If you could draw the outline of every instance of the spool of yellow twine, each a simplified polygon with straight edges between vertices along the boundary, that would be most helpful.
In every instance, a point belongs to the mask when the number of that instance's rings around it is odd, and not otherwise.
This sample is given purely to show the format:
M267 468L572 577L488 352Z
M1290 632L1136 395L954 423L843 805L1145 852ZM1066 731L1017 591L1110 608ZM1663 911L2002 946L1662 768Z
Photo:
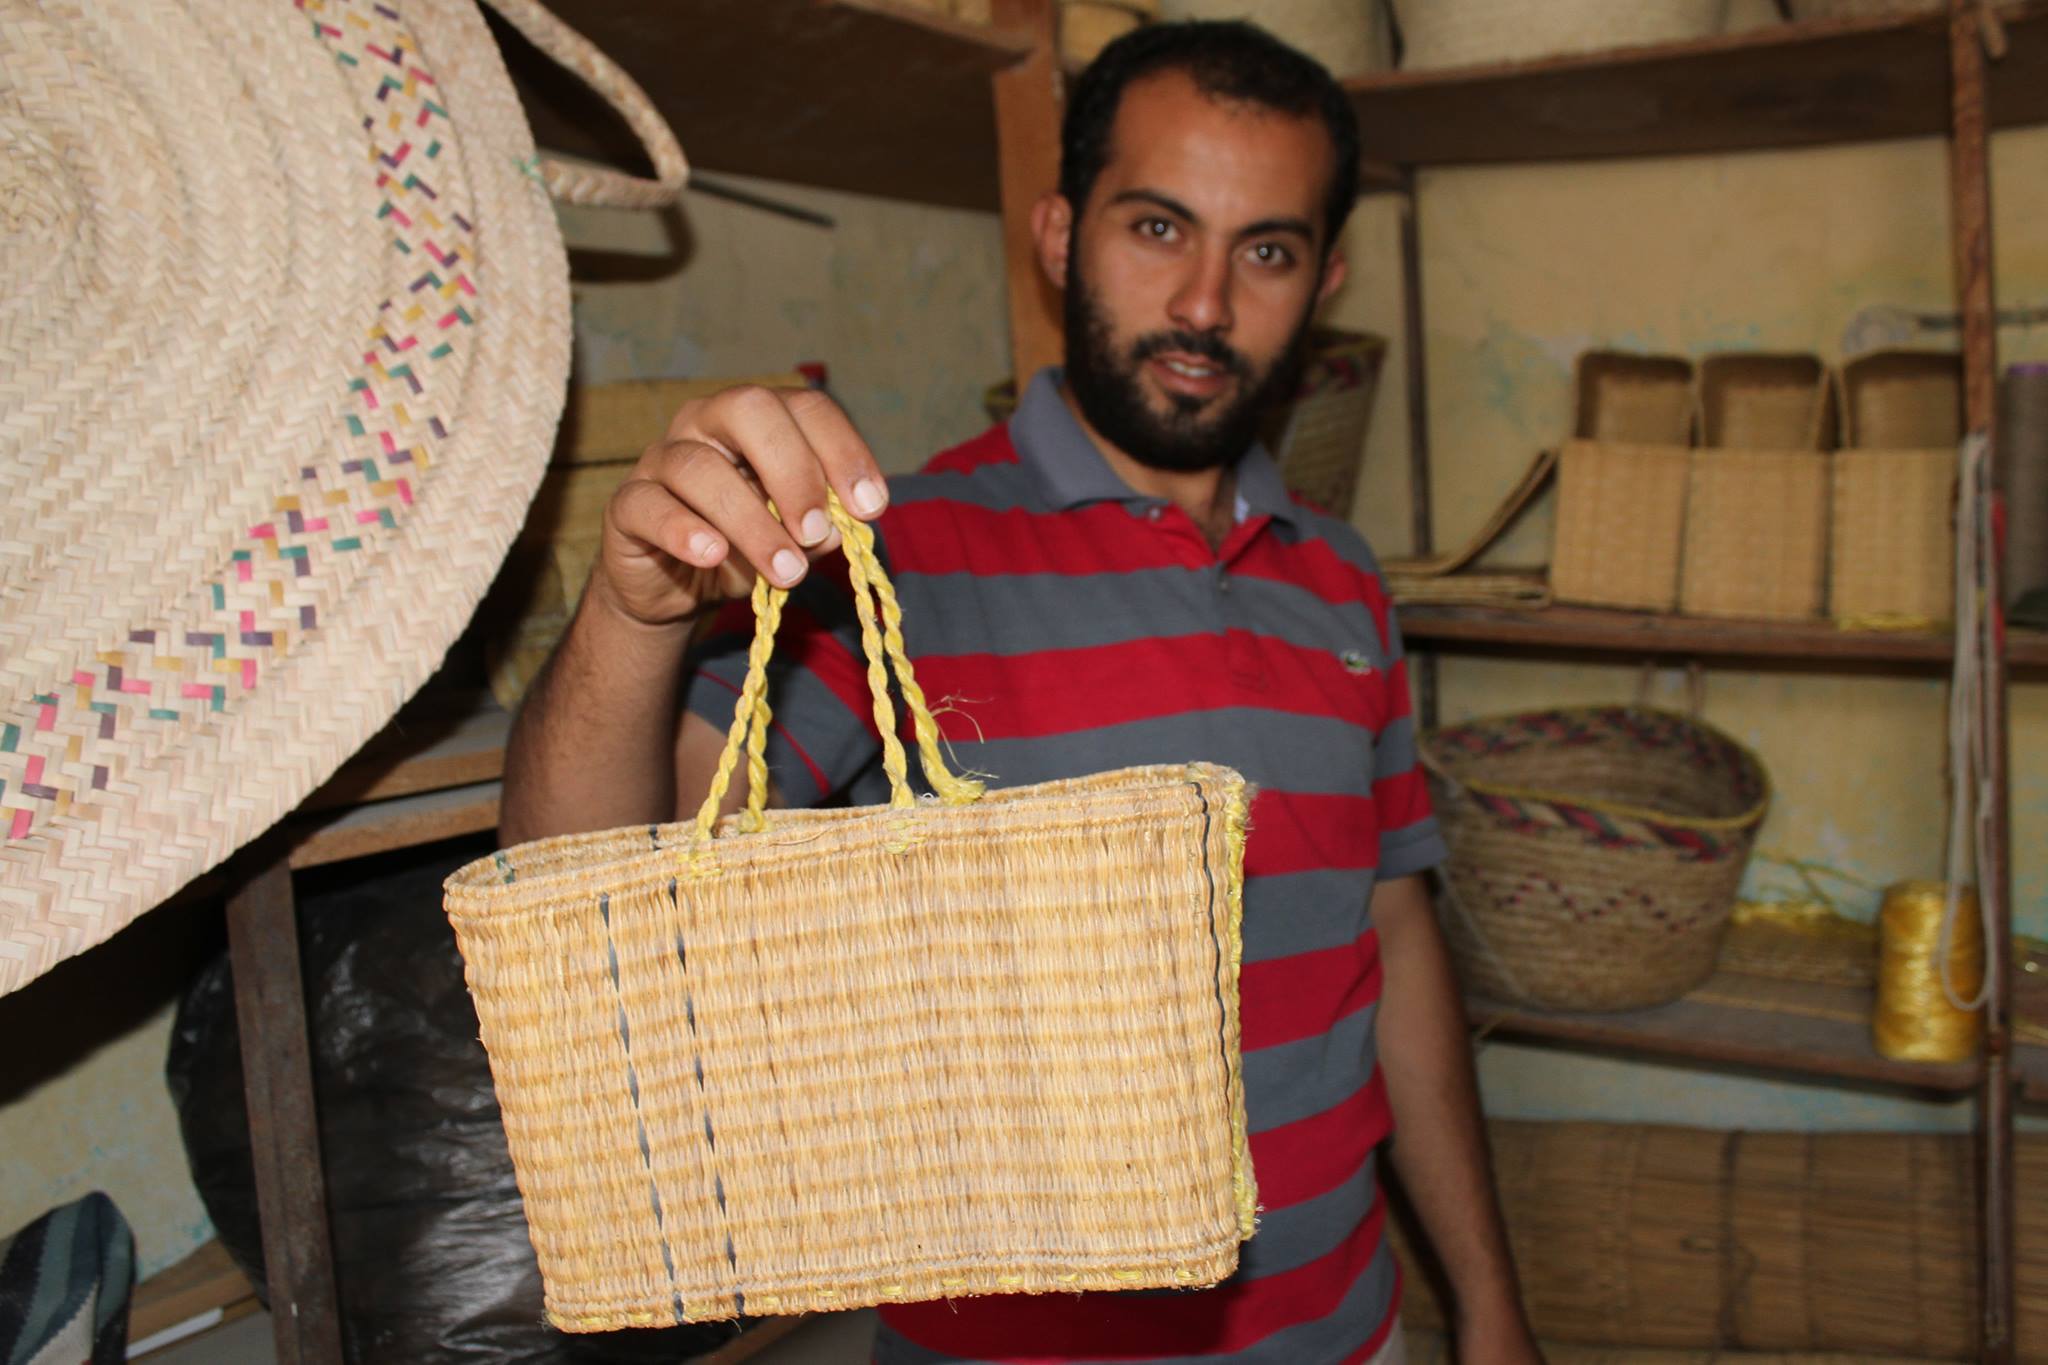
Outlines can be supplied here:
M1985 958L1983 930L1974 889L1960 888L1945 961L1941 947L1946 888L1939 882L1907 881L1886 889L1879 916L1879 959L1872 1039L1878 1053L1895 1060L1948 1062L1966 1059L1977 1052L1983 1032L1982 1010L1958 1008L1979 998L1984 978Z

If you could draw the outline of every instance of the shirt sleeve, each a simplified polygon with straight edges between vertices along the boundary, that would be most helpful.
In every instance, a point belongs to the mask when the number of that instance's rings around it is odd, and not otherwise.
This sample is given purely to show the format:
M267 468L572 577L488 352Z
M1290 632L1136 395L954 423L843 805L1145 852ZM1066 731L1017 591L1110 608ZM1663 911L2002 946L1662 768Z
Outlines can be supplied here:
M773 717L765 755L772 781L788 805L815 805L844 790L872 762L880 747L843 557L818 562L786 603L769 670L768 699ZM737 601L721 609L705 639L693 650L691 675L684 695L684 707L724 732L731 728L746 673L755 620L749 602Z
M1425 772L1419 760L1417 727L1405 652L1392 605L1387 606L1384 617L1386 664L1381 673L1389 690L1386 713L1390 718L1378 735L1374 747L1373 797L1381 831L1377 875L1383 880L1422 872L1444 861L1449 855L1432 808Z

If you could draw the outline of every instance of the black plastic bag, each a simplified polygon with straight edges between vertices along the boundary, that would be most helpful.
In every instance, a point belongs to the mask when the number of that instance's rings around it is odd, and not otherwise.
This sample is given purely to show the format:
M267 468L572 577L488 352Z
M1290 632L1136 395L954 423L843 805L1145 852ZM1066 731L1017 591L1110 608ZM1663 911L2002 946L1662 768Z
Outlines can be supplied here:
M543 1321L541 1283L461 962L441 906L441 882L450 871L495 846L483 836L298 874L295 887L318 1107L346 1355L359 1365L420 1361L546 1363L678 1360L713 1349L737 1333L730 1323L591 1335L559 1333ZM230 967L224 954L199 972L180 1004L166 1068L194 1180L225 1248L263 1294L263 1267Z

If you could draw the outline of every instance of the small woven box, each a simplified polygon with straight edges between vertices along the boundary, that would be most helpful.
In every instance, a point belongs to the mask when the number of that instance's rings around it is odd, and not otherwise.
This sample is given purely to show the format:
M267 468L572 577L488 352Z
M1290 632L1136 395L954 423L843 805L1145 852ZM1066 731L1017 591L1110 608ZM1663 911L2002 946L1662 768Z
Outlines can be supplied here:
M1833 442L1835 407L1827 367L1815 356L1732 353L1706 356L1700 364L1702 447L1691 454L1679 608L1700 615L1789 619L1817 618L1823 610L1828 518L1828 458L1824 451Z

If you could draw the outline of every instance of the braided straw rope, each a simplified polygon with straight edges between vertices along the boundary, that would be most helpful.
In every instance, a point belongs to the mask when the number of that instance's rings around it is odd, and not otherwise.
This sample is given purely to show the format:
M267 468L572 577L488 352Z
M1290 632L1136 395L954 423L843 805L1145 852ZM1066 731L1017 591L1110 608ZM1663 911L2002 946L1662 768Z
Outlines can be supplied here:
M481 16L457 0L229 0L223 3L0 0L0 991L10 990L110 934L263 831L330 775L436 667L495 573L543 470L561 404L570 350L566 261L522 113ZM573 58L575 39L542 35ZM671 180L681 161L653 154Z
M447 902L475 999L554 1324L575 1332L986 1294L1211 1285L1232 1272L1257 1204L1246 1133L1237 996L1248 788L1238 773L1208 764L1160 765L989 793L949 772L901 637L901 614L868 530L833 503L846 548L892 800L879 808L767 811L767 673L784 594L757 581L749 670L710 794L693 821L536 841L476 862L448 879ZM886 679L893 667L935 798L914 797ZM720 822L716 815L744 753L751 779L748 808Z

